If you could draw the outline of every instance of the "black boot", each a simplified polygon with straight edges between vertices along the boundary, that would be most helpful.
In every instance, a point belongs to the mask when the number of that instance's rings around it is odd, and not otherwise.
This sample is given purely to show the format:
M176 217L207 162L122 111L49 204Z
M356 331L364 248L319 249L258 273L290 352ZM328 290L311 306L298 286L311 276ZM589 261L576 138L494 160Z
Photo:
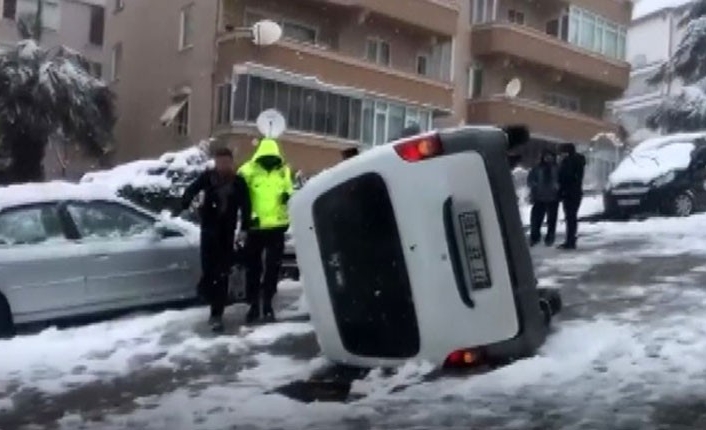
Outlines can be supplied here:
M246 324L251 324L255 322L260 318L260 314L259 303L255 303L251 304L246 315L245 320Z
M211 316L209 320L209 325L211 329L214 333L223 333L224 329L224 325L223 320L221 316Z
M271 301L266 301L263 306L263 320L266 322L274 322L275 320L275 316Z

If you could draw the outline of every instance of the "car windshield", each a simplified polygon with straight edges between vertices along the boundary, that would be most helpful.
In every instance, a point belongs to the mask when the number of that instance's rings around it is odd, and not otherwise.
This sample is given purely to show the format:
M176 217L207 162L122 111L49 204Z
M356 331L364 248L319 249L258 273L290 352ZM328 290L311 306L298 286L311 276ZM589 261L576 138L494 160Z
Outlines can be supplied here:
M610 176L611 183L638 182L646 183L669 172L686 169L691 161L691 154L695 146L693 142L670 141L656 144L649 142L645 142L634 149L618 166Z

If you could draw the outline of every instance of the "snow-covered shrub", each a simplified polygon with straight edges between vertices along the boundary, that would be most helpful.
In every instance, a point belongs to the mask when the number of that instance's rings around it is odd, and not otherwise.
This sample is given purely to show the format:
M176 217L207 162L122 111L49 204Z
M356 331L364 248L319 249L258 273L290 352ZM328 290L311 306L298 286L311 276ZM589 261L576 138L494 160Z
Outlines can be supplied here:
M0 128L2 135L0 152L8 153L10 162L7 172L9 182L20 182L41 180L43 176L42 164L46 146L52 136L59 135L79 145L91 155L100 156L108 150L112 137L112 130L115 120L114 95L106 84L90 75L85 66L85 61L78 53L63 47L44 49L32 40L24 40L0 55Z
M123 164L109 170L88 173L81 178L81 183L99 183L112 189L116 194L150 210L157 212L177 208L185 187L195 179L199 174L212 165L209 154L209 141L204 141L199 144L178 152L166 153L157 159L149 160L140 160Z

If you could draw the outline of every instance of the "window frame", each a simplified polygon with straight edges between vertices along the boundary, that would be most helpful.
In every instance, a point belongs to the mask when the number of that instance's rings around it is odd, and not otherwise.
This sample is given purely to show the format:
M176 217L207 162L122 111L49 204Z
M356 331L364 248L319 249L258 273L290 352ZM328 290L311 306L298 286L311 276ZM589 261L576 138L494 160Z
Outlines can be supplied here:
M18 0L13 0L9 1L7 0L3 0L2 11L2 18L9 20L16 21L17 17L17 6ZM7 5L15 5L11 8ZM11 11L11 17L9 15Z
M416 57L416 73L420 76L430 76L430 72L429 67L430 61L429 55L424 53L419 53ZM420 60L423 60L423 67L424 71L420 73Z
M392 51L391 44L386 40L382 38L378 37L367 37L366 42L364 46L364 59L369 62L384 67L392 67ZM387 45L388 57L387 62L382 62L381 58L382 54L381 55L383 45ZM368 46L372 43L375 47L375 59L370 59L368 55Z
M185 99L185 102L175 117L172 125L175 135L182 138L190 136L191 128L191 116L192 116L190 104L191 102L191 94L182 94L174 99ZM183 118L184 115L187 118Z
M190 49L194 47L194 32L193 23L194 17L193 15L195 7L193 2L180 8L179 21L179 42L178 47L179 51L182 51ZM191 40L186 40L187 34L186 30L187 26L187 18L191 23L191 32L189 35L191 38Z
M122 42L118 42L113 45L111 52L111 70L110 79L114 82L120 80L120 72L122 67L123 51L123 46Z
M90 16L88 41L92 46L101 47L105 44L105 9L103 6L90 4L89 6L91 11ZM99 24L96 23L96 17L100 16ZM94 41L94 36L99 38Z
M507 10L507 16L508 22L509 22L516 25L525 25L525 19L526 17L524 12L519 10L511 8Z

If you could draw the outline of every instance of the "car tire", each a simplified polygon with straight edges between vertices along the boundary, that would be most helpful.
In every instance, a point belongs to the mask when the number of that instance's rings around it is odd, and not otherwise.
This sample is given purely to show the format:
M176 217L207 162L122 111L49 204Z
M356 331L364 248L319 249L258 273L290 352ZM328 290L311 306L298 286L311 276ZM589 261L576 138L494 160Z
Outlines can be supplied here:
M16 333L11 311L9 304L4 296L0 294L0 339L5 339L13 337Z
M674 197L671 203L671 211L673 216L680 217L686 217L692 214L694 209L694 200L690 192L681 192Z

